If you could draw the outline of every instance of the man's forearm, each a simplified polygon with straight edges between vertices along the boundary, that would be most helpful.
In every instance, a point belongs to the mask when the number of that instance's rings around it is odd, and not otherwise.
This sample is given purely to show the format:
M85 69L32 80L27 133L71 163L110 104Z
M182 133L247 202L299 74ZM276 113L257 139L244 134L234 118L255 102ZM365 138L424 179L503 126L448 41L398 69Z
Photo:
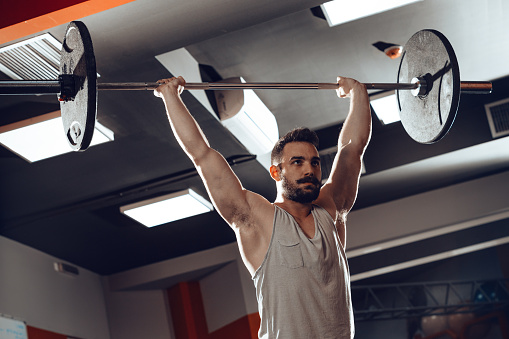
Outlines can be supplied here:
M201 156L210 148L207 140L201 129L186 107L177 93L166 91L163 94L163 99L166 109L168 118L173 132L177 140L182 148L193 161Z
M350 111L343 125L339 138L338 146L343 147L349 144L352 144L358 147L363 152L369 141L371 136L371 115L369 103L369 97L364 86L360 85L361 86L353 88L350 94Z

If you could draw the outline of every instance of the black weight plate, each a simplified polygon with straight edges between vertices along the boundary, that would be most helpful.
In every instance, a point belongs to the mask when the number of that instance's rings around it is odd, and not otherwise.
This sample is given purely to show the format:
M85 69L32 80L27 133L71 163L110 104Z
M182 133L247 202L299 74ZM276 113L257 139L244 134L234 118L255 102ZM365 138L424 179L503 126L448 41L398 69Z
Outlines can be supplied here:
M417 142L427 144L437 142L446 135L453 123L458 110L461 84L457 59L450 43L442 33L434 30L421 30L412 36L405 46L398 73L398 83L411 83L412 79L428 75L428 88L432 86L427 95L421 97L415 96L408 90L397 90L397 96L401 121L407 133Z
M67 26L65 37L62 45L60 65L60 74L69 74L74 75L76 90L76 95L74 100L60 102L61 114L65 133L71 147L76 151L82 151L87 149L91 142L93 136L97 111L97 78L95 58L91 38L87 28L82 22L74 21Z

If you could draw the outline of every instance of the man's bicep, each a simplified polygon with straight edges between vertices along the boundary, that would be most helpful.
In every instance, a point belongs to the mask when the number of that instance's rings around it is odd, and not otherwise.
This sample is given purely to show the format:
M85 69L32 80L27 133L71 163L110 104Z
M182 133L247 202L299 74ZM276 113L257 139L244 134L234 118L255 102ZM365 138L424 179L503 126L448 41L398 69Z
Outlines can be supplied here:
M211 148L203 158L195 161L195 164L211 199L217 210L226 221L231 224L232 220L232 216L247 205L246 192L243 188L242 185L228 163L222 155Z
M348 211L352 208L357 196L358 187L360 175L362 168L362 155L357 152L346 149L343 149L337 154L332 166L330 176L326 183L327 188L326 191L334 202L339 212Z

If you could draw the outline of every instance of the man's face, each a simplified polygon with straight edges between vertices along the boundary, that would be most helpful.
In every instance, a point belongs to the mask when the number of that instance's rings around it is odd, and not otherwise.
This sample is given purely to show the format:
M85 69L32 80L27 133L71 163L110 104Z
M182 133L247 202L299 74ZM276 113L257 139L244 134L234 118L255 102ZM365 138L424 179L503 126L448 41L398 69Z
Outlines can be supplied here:
M281 179L283 191L283 196L290 200L301 203L310 203L318 198L320 191L320 185L321 173L320 160L317 149L312 144L305 142L293 142L286 145L283 151L282 161L279 165Z

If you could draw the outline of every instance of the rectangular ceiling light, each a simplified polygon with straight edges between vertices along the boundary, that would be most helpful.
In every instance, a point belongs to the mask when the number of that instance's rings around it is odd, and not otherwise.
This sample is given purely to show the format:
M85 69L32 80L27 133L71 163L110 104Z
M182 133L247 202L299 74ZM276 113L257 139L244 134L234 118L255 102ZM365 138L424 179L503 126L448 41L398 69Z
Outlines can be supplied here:
M400 121L399 110L396 96L395 91L391 91L373 95L370 98L370 103L375 113L382 124L385 125L399 121Z
M191 189L182 191L146 200L120 207L120 212L148 227L152 227L178 220L212 211L213 207L211 203Z
M368 0L362 1L340 0L332 0L321 5L322 11L323 11L329 25L331 27L372 15L410 4L421 0Z
M34 162L56 156L62 154L68 153L73 151L69 145L63 129L63 125L59 111L44 114L36 117L0 127L0 143L29 162ZM92 139L91 146L115 140L113 132L96 121L94 135Z

